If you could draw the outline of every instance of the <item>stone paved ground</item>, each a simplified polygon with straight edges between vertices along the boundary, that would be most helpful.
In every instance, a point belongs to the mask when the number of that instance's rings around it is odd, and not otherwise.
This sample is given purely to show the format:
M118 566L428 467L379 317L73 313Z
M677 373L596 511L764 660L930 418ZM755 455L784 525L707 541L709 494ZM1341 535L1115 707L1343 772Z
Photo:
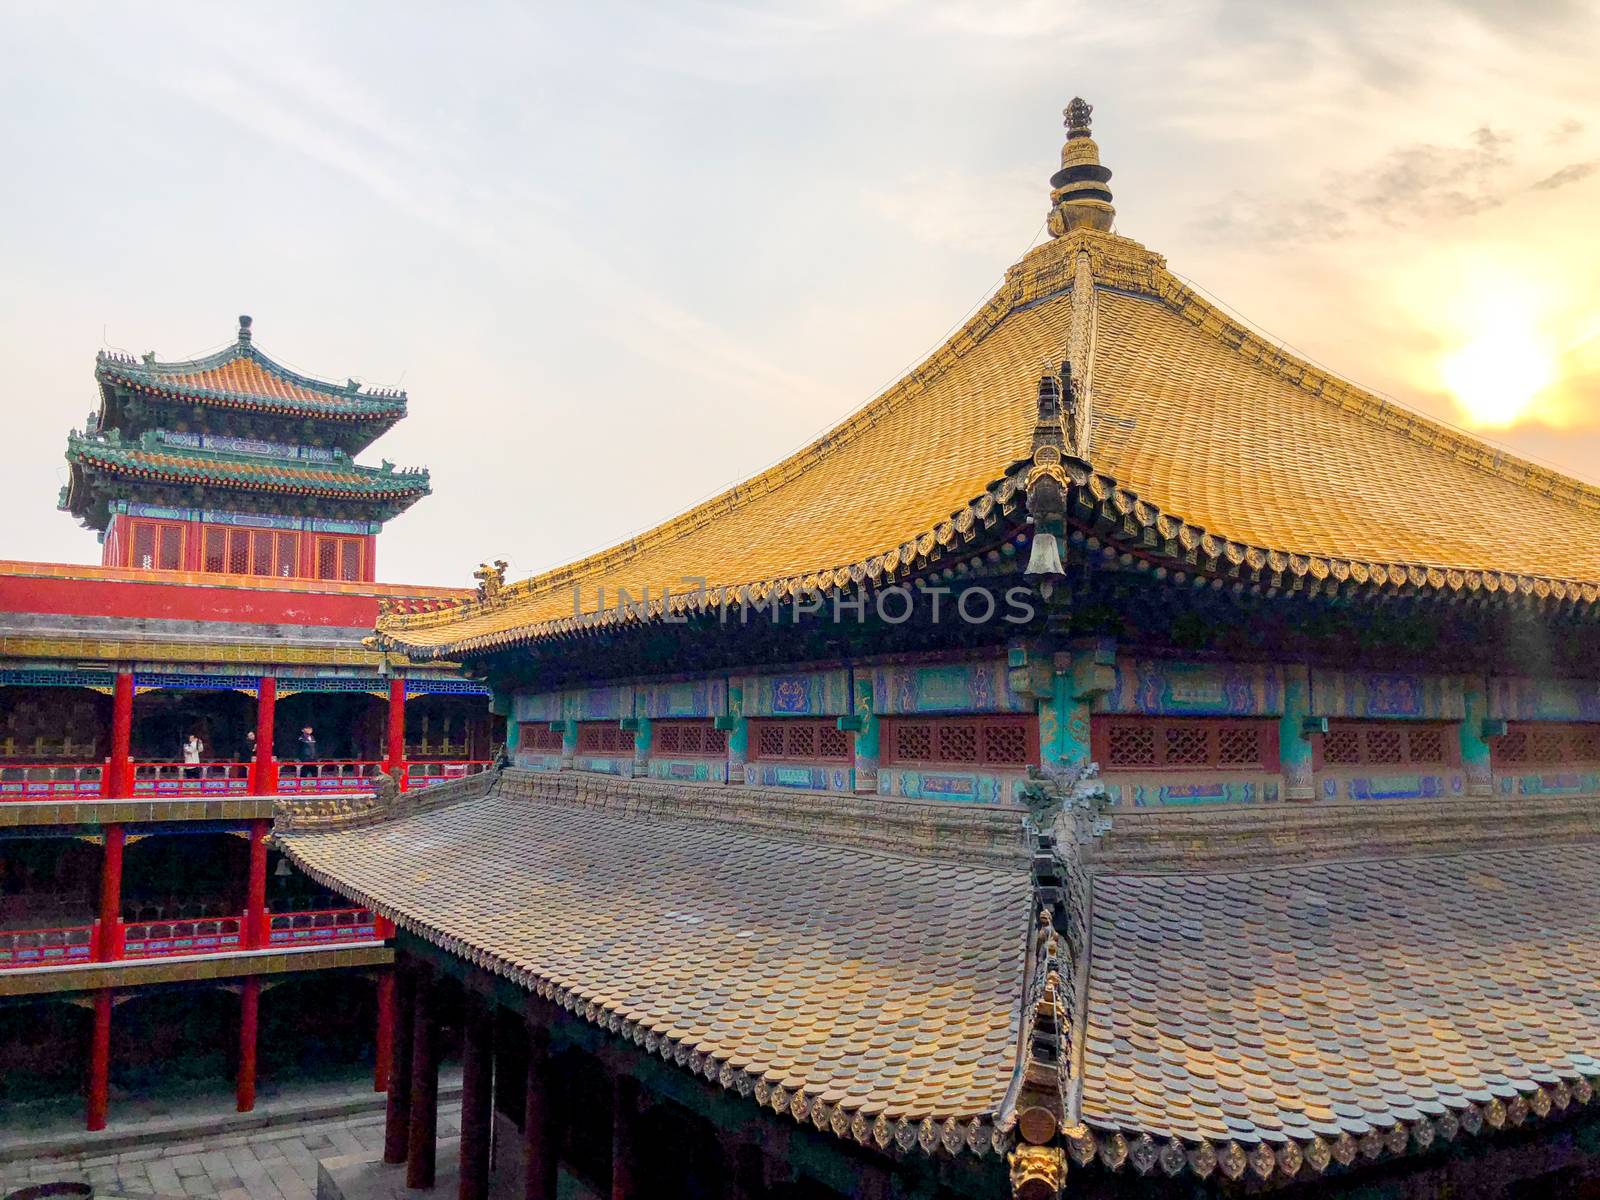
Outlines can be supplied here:
M337 1155L381 1152L384 1118L379 1112L316 1122L301 1122L152 1146L143 1146L118 1153L0 1163L0 1195L33 1182L78 1180L95 1186L97 1196L214 1197L218 1200L311 1200L315 1195L318 1159ZM439 1137L458 1137L459 1102L440 1105Z

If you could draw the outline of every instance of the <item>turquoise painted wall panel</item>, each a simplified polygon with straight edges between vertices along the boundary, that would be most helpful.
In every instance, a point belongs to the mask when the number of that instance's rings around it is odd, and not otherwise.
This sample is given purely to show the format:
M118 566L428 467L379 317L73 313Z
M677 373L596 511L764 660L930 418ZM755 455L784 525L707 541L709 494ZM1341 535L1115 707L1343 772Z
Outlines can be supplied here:
M1022 776L1004 776L985 773L918 771L884 768L879 773L878 793L911 799L994 805L1015 802L1017 789L1023 781Z
M748 717L783 716L836 716L848 714L851 707L847 672L843 667L826 671L746 676L733 681L740 689L743 699L743 714Z
M634 689L630 686L610 686L572 690L563 694L563 718L571 720L612 720L633 716Z
M622 758L604 757L585 757L579 756L572 759L572 769L587 772L632 777L634 761L631 757Z
M514 720L520 722L553 721L562 719L563 698L561 693L518 693L513 699L512 713Z
M1586 771L1582 772L1561 772L1509 774L1499 776L1498 785L1502 794L1531 796L1552 795L1583 795L1600 793L1600 773Z
M1271 780L1257 781L1230 781L1174 782L1169 784L1145 783L1107 783L1106 788L1109 804L1151 807L1275 803L1279 798L1278 784Z
M807 788L813 790L830 790L847 791L850 787L850 773L848 768L829 768L784 764L749 763L745 768L746 783L754 786Z
M1282 666L1271 664L1194 663L1160 659L1120 657L1116 661L1114 687L1095 702L1094 712L1154 716L1278 716L1284 711L1285 684Z
M725 679L717 678L681 682L640 685L637 689L636 713L640 716L655 719L668 719L705 718L723 715L727 710L727 684Z
M1511 720L1600 721L1600 681L1563 679L1543 680L1528 678L1494 678L1489 683L1489 713L1492 717Z
M871 668L874 709L881 715L907 715L939 713L1029 712L1033 703L1009 690L1006 659L994 658L974 662L930 665L888 665Z
M549 771L559 770L560 764L560 755L519 750L515 755L514 760L516 766L532 770Z
M1465 788L1465 776L1458 771L1442 774L1401 773L1343 778L1322 778L1321 793L1324 801L1444 798L1463 795Z
M650 777L664 780L706 782L724 782L727 774L727 764L725 760L703 760L651 759L647 766L647 772Z
M1465 718L1464 680L1460 677L1407 672L1385 672L1314 669L1312 673L1312 714L1318 716L1365 719L1412 719L1458 721Z

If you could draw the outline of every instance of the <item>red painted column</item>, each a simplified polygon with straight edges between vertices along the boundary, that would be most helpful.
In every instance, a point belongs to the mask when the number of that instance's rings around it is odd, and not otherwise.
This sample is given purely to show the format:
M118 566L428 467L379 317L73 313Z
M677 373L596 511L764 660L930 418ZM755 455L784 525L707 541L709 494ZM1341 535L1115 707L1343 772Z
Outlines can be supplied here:
M524 1200L557 1200L557 1145L554 1106L556 1102L551 1076L549 1031L544 1025L529 1023L528 1028L529 1057L527 1067L523 1135L523 1148L525 1177Z
M397 676L390 680L389 691L389 705L387 729L387 752L385 769L403 783L401 773L405 758L405 680Z
M277 790L276 767L273 752L274 724L276 693L276 679L272 676L262 676L258 684L258 706L256 732L255 781L254 792L259 795L274 795Z
M636 1200L637 1193L635 1172L636 1136L639 1096L637 1084L633 1079L618 1075L614 1081L613 1106L612 1171L610 1200Z
M439 1068L439 1054L436 1000L431 972L418 970L414 1003L409 1116L410 1122L407 1150L406 1188L425 1189L434 1187L437 1144L437 1099Z
M244 944L246 949L255 949L266 945L268 924L265 901L267 856L265 839L271 824L266 819L251 821L247 899L244 926Z
M132 771L130 760L132 713L134 693L134 678L130 669L117 672L115 679L113 697L111 750L106 791L107 797L122 798L132 795Z
M391 974L395 981L395 1004L392 1036L390 1085L387 1094L384 1163L397 1164L407 1162L410 1121L412 1054L414 1044L416 973L405 955L398 955Z
M108 988L96 992L94 998L94 1012L91 1039L86 1128L90 1131L104 1130L106 1124L111 1018L113 1003L113 991Z
M98 944L96 948L96 961L114 961L122 958L121 891L125 843L125 827L119 823L104 827L104 847L102 865Z
M494 1010L491 1004L470 992L467 1001L463 1051L462 1106L460 1121L458 1176L458 1200L488 1200L489 1192L494 1056Z
M377 986L377 1027L375 1045L374 1092L385 1092L388 1088L392 1063L395 1017L395 985L394 968L380 974Z
M236 1110L241 1113L251 1112L255 1106L260 984L260 979L253 977L243 981L241 995L240 1034L237 1083L236 1081Z

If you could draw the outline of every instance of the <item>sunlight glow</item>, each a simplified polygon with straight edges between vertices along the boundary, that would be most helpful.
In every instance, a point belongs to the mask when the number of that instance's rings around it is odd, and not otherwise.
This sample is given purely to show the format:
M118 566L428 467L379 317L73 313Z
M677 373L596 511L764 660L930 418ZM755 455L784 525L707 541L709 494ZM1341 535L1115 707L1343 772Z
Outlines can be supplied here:
M1498 328L1485 330L1440 360L1439 371L1442 381L1457 402L1469 424L1478 427L1503 428L1513 425L1530 413L1536 397L1556 379L1554 356L1530 328Z

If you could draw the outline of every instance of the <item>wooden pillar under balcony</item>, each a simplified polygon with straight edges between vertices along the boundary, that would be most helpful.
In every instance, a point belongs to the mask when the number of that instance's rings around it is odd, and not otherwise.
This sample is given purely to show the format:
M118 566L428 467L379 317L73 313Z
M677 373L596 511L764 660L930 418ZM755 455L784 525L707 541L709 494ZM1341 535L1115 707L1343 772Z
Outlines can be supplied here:
M385 770L403 784L402 769L405 759L405 680L398 676L390 679L387 730L387 748Z
M458 1189L459 1200L487 1200L489 1186L494 1058L494 1009L491 1004L469 992L464 1031L462 1083L462 1106L460 1123Z
M114 961L121 958L121 893L126 832L122 823L104 826L104 846L102 863L98 942L95 951L97 961Z
M236 1110L242 1114L254 1110L256 1094L257 1051L261 981L256 976L243 981L241 989L238 1066L236 1085Z
M111 751L108 766L105 793L109 798L124 798L132 795L131 733L134 692L134 677L130 668L116 673L113 689Z
M374 1092L384 1092L388 1089L392 1064L395 1012L395 975L392 967L380 975L377 981L377 1027L375 1039Z
M639 1093L637 1082L628 1077L619 1075L614 1079L612 1137L612 1171L610 1200L635 1200L639 1194L636 1188L636 1162L638 1129Z
M258 703L254 770L255 774L254 792L259 795L274 795L277 790L276 767L273 751L276 693L276 680L274 676L262 676L258 682Z
M397 1164L406 1161L409 1135L415 988L415 976L409 959L399 955L391 974L395 999L391 1043L383 1162Z
M528 1028L528 1055L523 1128L524 1182L524 1200L557 1200L558 1147L551 1084L549 1030L541 1023L529 1023Z
M416 983L414 1006L406 1186L413 1189L431 1188L435 1184L437 1139L437 1106L439 1055L435 987L430 973L419 971Z
M266 912L266 879L267 851L265 839L270 829L270 820L258 819L250 823L249 859L246 908L244 921L245 947L251 949L261 948L268 942L268 922Z
M95 993L91 1033L90 1060L87 1096L86 1128L90 1131L101 1131L106 1127L109 1074L110 1032L114 996L112 989L106 988Z

